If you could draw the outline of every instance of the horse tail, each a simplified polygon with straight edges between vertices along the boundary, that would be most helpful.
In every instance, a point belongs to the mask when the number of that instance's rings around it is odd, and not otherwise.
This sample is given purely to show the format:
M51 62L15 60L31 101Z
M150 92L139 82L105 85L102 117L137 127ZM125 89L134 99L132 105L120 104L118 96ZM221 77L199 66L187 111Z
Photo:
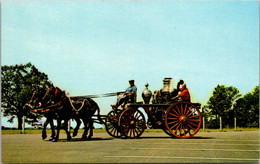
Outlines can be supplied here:
M97 112L97 117L100 122L100 124L104 124L104 122L101 117L100 114L100 109L98 105L97 106L97 110L98 114Z
M90 98L88 98L86 99L90 106L92 104L96 110L97 112L97 117L100 123L100 124L104 124L104 122L101 117L100 114L100 109L98 105L95 101Z

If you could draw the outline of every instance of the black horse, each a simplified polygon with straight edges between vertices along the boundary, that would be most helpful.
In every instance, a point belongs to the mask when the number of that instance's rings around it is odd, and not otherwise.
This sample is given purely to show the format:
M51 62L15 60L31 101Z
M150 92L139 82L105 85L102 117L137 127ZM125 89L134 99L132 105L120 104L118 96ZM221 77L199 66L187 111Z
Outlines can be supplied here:
M34 92L31 98L29 103L33 113L34 113L39 116L41 116L43 115L46 119L43 125L42 134L42 138L43 140L47 138L47 136L46 129L48 124L50 124L52 132L51 136L49 140L55 140L55 129L53 121L55 119L57 119L57 113L55 108L45 108L49 106L54 106L54 102L50 100L43 101L43 97L44 97L47 91L47 88L37 88ZM79 128L81 123L80 119L75 119L75 120L77 123L77 127ZM74 130L73 136L76 136L77 134L78 128L76 131Z
M67 135L67 140L70 140L71 138L70 134L67 130L68 121L72 118L76 120L78 120L82 119L84 124L85 128L84 132L82 136L82 139L86 139L86 138L90 139L93 135L93 122L94 122L92 118L96 111L97 111L97 115L99 120L102 125L103 121L100 116L100 109L96 102L89 98L86 98L82 100L78 100L78 102L74 102L66 95L65 91L63 91L57 87L52 86L48 89L46 93L42 99L42 102L46 102L53 101L54 105L44 107L47 109L55 109L55 112L57 116L57 133L55 138L54 141L57 141L59 138L59 133L61 126L61 120L64 120L64 130L66 131ZM79 121L77 125L77 126L74 130L73 136L76 136L80 125ZM88 131L90 128L90 133L88 137L87 138Z
M49 140L53 140L55 137L55 129L53 121L54 118L55 120L55 114L54 112L47 109L44 110L44 106L43 108L42 104L46 104L47 103L42 103L41 101L46 92L47 89L45 88L39 88L35 90L31 98L29 103L31 108L33 109L32 111L38 115L40 116L43 115L47 118L46 119L43 125L42 134L42 138L43 140L47 138L46 128L48 124L50 124L52 132L51 136Z

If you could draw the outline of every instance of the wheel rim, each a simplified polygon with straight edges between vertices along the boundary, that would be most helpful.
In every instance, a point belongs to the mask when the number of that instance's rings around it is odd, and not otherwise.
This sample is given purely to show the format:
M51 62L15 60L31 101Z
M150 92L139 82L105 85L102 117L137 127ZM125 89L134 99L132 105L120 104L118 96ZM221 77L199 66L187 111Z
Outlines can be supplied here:
M181 101L183 102L179 102L175 103L168 108L165 117L165 123L166 127L171 134L179 138L189 138L193 136L199 131L201 124L201 115L199 110L196 106L189 102L187 102Z
M118 125L118 116L117 116L115 111L113 110L109 112L106 117L105 122L105 127L107 132L110 136L118 138L121 137L120 129Z
M119 121L119 125L121 129L122 134L127 137L130 138L135 138L140 137L143 132L144 132L145 128L145 118L143 114L143 113L138 110L131 108L126 110L121 114Z
M176 137L172 134L171 133L167 128L166 128L164 128L163 131L168 135L172 137Z

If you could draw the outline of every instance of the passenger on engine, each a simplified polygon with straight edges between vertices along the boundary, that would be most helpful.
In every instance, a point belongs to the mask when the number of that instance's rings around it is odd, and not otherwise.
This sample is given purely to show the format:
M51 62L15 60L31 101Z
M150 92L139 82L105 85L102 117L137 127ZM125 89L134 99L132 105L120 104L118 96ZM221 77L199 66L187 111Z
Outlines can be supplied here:
M181 93L180 93L176 96L171 99L175 99L180 97L183 101L187 101L190 102L190 94L188 89L185 82L184 84L183 82L182 87L183 88L180 88Z

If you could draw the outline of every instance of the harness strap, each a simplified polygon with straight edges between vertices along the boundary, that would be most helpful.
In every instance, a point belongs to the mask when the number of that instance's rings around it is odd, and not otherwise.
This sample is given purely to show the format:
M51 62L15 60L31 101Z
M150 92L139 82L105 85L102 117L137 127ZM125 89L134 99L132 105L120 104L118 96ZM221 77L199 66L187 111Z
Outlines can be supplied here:
M89 101L86 99L83 100L82 103L81 107L78 109L74 108L76 107L74 106L72 101L70 97L67 96L72 107L76 112L77 115L79 112L83 107L85 103L86 100L89 105L90 105Z

